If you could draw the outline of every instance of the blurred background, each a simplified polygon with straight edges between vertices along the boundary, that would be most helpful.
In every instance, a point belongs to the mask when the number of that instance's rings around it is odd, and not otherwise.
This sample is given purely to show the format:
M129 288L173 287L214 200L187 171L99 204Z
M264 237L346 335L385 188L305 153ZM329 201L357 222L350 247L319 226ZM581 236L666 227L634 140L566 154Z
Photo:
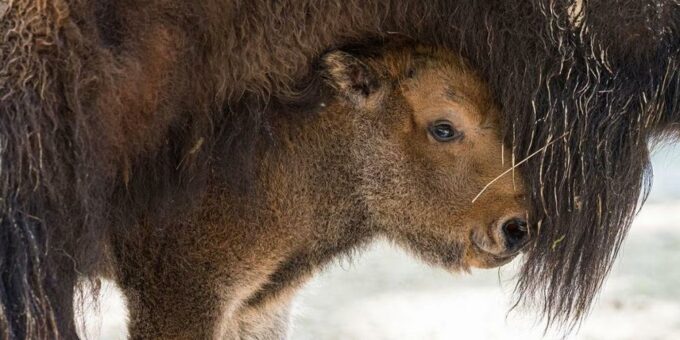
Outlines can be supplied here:
M307 285L295 302L292 333L292 340L377 339L562 339L563 335L553 332L543 333L543 327L529 311L508 312L512 304L512 292L517 261L499 269L474 271L470 274L452 274L426 265L384 242L378 242L368 250L350 261L344 258L328 268ZM649 199L637 218L592 313L578 330L565 338L570 339L622 339L680 339L680 147L658 147L653 156L654 182ZM98 312L92 309L85 310L88 339L126 339L125 326L126 310L118 291L111 284L105 284Z

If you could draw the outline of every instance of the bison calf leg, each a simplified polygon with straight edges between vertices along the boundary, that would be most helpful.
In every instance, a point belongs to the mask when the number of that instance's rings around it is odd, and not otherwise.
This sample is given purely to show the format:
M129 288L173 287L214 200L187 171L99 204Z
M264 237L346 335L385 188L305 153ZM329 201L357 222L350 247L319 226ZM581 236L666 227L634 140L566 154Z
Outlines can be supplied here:
M274 304L263 307L253 307L247 306L238 312L237 317L239 324L239 335L240 339L248 340L271 339L287 339L289 334L290 312L290 307L288 304L279 306Z
M204 291L194 291L168 283L165 287L157 285L139 289L123 289L128 301L130 314L129 339L210 339L217 338L219 334L219 324L221 312L219 300Z
M212 339L224 336L220 330L224 312L223 303L217 278L217 270L212 267L212 261L194 257L198 245L189 238L179 235L186 235L189 227L183 226L160 228L143 226L123 235L117 235L113 237L116 280L126 297L130 315L129 339Z

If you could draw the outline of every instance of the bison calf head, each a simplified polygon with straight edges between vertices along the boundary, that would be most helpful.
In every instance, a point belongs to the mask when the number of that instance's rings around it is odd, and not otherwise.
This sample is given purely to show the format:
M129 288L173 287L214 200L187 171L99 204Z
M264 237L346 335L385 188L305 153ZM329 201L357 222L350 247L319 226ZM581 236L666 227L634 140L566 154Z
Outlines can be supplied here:
M446 51L424 47L390 49L386 52L354 54L345 52L331 52L324 57L323 62L328 81L342 99L340 104L349 112L354 112L353 123L356 136L352 153L358 165L360 176L359 195L368 212L371 228L410 250L428 262L453 270L466 270L470 267L494 267L510 262L529 241L531 232L528 225L522 177L512 171L512 154L500 136L499 113L484 83L461 59Z

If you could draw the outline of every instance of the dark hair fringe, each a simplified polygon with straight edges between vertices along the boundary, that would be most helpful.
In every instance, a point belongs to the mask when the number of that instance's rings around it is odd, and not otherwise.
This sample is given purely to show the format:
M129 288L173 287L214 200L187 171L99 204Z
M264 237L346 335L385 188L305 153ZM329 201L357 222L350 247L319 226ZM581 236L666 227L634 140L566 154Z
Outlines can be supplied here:
M202 191L212 149L228 155L224 175L236 181L247 177L249 144L262 137L270 102L293 102L299 89L295 84L306 75L313 60L325 50L363 41L404 36L419 42L445 46L463 55L485 77L504 113L505 134L520 164L535 207L530 217L538 227L536 241L526 255L516 290L519 301L538 308L549 323L571 327L583 318L606 276L652 178L647 140L678 135L680 116L680 5L674 0L615 0L594 2L533 0L461 1L349 1L320 4L313 1L187 2L149 1L137 11L120 11L120 4L103 0L58 0L50 2L19 0L0 6L0 250L0 339L74 337L72 302L77 276L95 276L110 227L128 228L134 219L154 211L177 211L174 197L197 197ZM179 65L170 73L179 77L161 97L171 103L155 114L164 123L148 123L164 132L158 140L137 140L120 129L127 105L110 90L143 69L145 60L134 53L145 46L144 32L160 25L182 46ZM154 22L141 22L120 15L137 13Z

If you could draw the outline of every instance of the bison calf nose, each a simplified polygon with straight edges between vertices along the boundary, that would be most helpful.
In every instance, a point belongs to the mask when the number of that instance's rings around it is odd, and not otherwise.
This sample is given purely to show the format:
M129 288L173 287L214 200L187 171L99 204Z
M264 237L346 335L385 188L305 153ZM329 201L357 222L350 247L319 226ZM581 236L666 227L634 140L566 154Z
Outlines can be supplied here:
M518 251L528 242L529 238L529 233L527 223L524 219L514 218L509 220L502 224L502 234L505 239L505 242L508 252L514 252Z

